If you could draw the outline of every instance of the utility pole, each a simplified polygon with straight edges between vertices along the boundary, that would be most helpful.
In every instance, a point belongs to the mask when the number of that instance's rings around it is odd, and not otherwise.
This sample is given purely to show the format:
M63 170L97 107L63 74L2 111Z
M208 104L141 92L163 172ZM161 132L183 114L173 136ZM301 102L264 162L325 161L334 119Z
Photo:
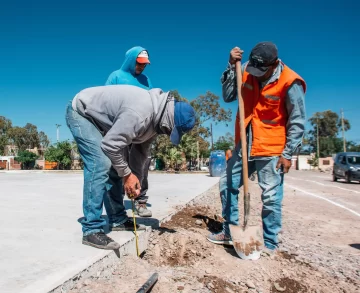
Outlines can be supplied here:
M211 124L211 150L213 150L213 136L212 123Z
M319 160L319 158L320 154L319 156L320 151L319 146L319 120L317 117L317 156Z
M200 166L199 151L199 142L197 139L197 170L200 170Z
M57 142L59 142L59 127L62 125L58 124L55 124L57 129Z
M343 144L343 151L346 152L346 144L345 135L344 122L344 118L343 109L341 109L341 120L342 128Z

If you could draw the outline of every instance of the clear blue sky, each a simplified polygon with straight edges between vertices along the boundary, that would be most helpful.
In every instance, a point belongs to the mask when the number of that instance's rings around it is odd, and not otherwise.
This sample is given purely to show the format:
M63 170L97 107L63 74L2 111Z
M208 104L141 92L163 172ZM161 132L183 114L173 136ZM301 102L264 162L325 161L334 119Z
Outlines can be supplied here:
M185 97L192 99L209 90L221 96L220 77L227 64L229 52L235 45L243 48L247 58L252 47L258 42L268 40L277 44L280 58L303 77L307 83L306 105L308 118L315 112L329 109L339 113L342 107L345 111L345 117L351 121L352 129L346 135L348 139L360 140L360 84L359 80L360 58L360 1L233 1L175 1L90 1L18 1L2 1L0 12L0 114L12 120L14 125L23 126L29 121L48 134L52 142L56 141L56 123L61 124L60 139L73 138L66 126L64 116L66 103L82 88L104 84L109 74L121 66L125 52L133 46L140 45L148 49L152 64L145 71L151 79L154 86L167 90L176 89ZM228 127L220 126L214 127L215 138L228 131L233 132L234 119ZM221 103L233 110L233 117L237 107L236 103L229 104Z

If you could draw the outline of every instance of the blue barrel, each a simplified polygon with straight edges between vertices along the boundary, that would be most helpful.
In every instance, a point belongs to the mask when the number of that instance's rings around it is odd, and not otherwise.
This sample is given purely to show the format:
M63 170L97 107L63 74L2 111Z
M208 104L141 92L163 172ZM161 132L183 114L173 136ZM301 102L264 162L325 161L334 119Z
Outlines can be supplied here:
M225 172L226 168L226 161L225 152L220 150L215 150L210 153L209 171L211 177L219 177Z

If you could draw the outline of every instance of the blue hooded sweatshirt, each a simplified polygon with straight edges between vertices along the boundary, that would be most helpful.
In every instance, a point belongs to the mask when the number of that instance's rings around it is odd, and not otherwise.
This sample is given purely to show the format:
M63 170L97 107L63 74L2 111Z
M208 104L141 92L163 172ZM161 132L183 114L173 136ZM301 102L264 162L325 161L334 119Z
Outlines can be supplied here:
M136 59L140 52L147 49L137 46L128 50L125 55L125 59L120 69L115 71L111 73L107 80L105 84L106 85L124 84L137 86L146 89L151 89L152 85L149 78L144 74L142 73L138 75L135 73Z

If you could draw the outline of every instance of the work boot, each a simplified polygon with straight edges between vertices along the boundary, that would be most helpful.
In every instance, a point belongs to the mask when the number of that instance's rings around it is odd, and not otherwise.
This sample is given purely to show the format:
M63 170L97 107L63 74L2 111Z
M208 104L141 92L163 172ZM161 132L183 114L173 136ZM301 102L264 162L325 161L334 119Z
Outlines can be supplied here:
M265 246L262 249L262 253L260 253L264 256L268 256L270 257L275 256L277 255L279 250L277 248L275 249L271 249Z
M125 223L121 224L111 228L112 231L134 231L134 224L133 220L129 218ZM136 224L136 230L139 231L146 230L146 226L141 224Z
M82 243L82 244L87 245L101 249L110 250L115 250L120 248L120 244L116 242L105 234L104 232L99 232L85 236L83 236Z
M221 231L223 232L218 233L210 234L207 236L207 240L211 242L216 244L229 245L233 245L233 243L231 237L231 236L225 234L225 232Z
M152 215L152 214L151 210L148 209L146 203L142 203L141 201L135 201L135 214L136 214L141 217L151 217Z

